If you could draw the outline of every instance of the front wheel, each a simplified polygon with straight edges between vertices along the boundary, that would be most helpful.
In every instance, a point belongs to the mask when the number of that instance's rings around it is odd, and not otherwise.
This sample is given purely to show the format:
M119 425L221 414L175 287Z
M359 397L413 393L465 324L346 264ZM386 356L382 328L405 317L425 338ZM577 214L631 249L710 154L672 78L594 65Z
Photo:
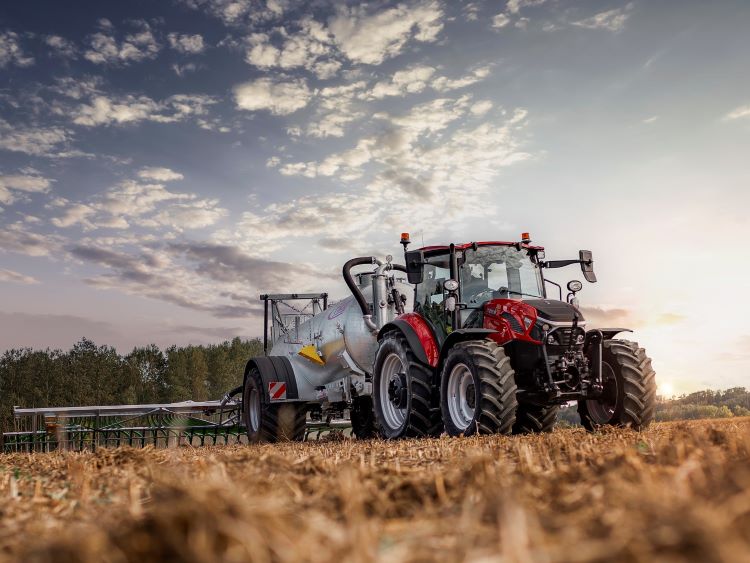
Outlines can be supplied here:
M479 434L508 434L512 431L517 409L515 374L502 347L489 340L478 340L458 343L450 350L444 363L441 379L441 410L447 433L452 436Z
M645 350L636 343L625 340L610 340L602 342L602 377L604 389L601 398L579 401L578 410L582 425L590 431L604 425L624 426L639 430L649 425L654 417L656 405L656 388L655 373Z
M377 424L383 437L389 439L413 437L438 436L442 430L440 411L433 390L431 370L417 360L405 337L397 332L390 332L384 336L379 346L374 366L373 387L374 411Z

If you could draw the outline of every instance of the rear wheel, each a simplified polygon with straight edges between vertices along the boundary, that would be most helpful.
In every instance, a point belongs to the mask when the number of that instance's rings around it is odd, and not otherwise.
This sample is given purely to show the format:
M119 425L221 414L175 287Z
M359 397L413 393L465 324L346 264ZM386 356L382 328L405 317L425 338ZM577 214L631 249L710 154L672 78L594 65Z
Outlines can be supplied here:
M520 402L516 414L516 420L513 429L513 434L521 434L547 432L553 431L559 410L559 405L540 406L529 403Z
M579 401L578 410L582 425L589 430L593 430L602 425L626 426L639 430L649 425L654 418L656 403L656 387L655 374L651 362L644 349L639 347L637 343L624 340L609 340L602 343L602 376L604 388L602 396L597 399Z
M476 434L509 434L513 427L517 408L515 374L502 347L489 340L478 340L458 343L449 351L443 367L441 379L441 409L446 431L452 436Z
M252 367L246 378L243 396L243 410L248 438L251 443L266 442L303 441L306 423L306 409L303 404L295 403L288 403L270 404L264 394L261 375L257 368Z
M353 434L357 439L369 439L377 436L377 430L374 412L373 401L371 395L353 398L350 414Z
M438 436L442 431L442 422L436 396L433 390L431 369L417 360L405 337L397 332L390 332L381 340L374 365L373 391L375 419L382 436L389 439L411 437Z

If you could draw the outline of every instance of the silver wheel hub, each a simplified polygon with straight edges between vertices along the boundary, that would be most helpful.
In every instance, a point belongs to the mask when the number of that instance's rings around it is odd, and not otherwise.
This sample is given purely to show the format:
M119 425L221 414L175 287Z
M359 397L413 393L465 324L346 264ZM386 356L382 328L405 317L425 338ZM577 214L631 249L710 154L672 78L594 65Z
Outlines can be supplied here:
M252 387L249 394L249 398L248 423L252 431L256 432L260 430L261 410L260 395L256 387Z
M476 393L473 375L469 367L462 363L458 363L451 371L448 375L447 392L447 404L452 423L460 430L466 430L472 422L475 416L476 400Z
M384 421L390 429L398 429L405 423L408 403L408 388L406 378L406 369L399 355L395 353L391 353L384 359L381 370L378 391Z

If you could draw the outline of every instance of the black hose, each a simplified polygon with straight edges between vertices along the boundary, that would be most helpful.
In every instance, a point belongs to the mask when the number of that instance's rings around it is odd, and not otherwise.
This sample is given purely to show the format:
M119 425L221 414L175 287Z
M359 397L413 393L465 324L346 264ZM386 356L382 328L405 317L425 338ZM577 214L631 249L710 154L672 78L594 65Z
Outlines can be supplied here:
M400 271L406 273L407 273L407 270L405 266L398 264L393 264L392 262L391 267L392 270Z
M363 294L355 282L350 271L353 267L361 265L371 265L376 263L374 257L357 257L346 262L343 267L343 277L345 282L357 301L364 316L365 315L372 315L368 304Z

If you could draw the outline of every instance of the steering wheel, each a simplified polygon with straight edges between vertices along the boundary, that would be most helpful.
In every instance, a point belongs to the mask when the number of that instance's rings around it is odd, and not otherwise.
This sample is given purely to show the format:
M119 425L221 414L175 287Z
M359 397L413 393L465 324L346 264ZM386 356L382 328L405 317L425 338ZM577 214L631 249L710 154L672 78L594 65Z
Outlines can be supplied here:
M493 298L496 292L500 294L505 293L507 294L509 291L507 287L501 287L496 290L493 289L489 287L485 289L474 295L471 299L470 302L474 303L478 303L478 298L484 294L490 293Z

